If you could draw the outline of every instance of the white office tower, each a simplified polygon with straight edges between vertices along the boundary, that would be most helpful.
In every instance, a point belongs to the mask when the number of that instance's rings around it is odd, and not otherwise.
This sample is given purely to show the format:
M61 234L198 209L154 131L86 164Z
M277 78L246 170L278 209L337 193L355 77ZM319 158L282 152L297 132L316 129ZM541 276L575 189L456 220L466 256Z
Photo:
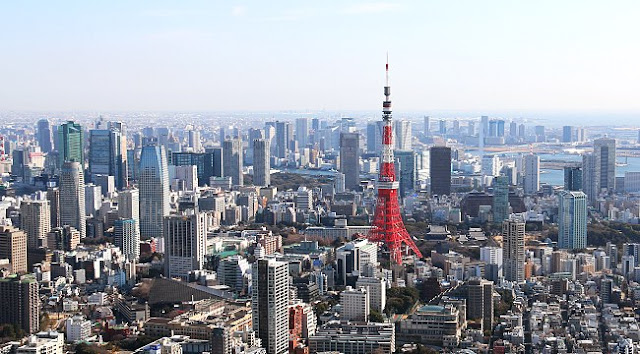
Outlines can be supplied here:
M197 166L195 165L185 165L183 166L169 166L169 171L171 187L171 190L176 192L179 191L194 191L198 187Z
M521 283L525 281L524 275L525 255L525 222L514 217L503 222L502 234L503 240L503 273L506 280Z
M114 222L114 244L121 249L123 255L129 260L138 260L140 253L140 237L137 228L137 222L133 219L119 219Z
M313 207L313 196L312 191L304 186L300 186L297 191L295 198L296 208L298 211L307 212Z
M85 340L91 336L91 321L87 320L81 315L78 315L71 317L66 320L66 337L67 341L72 343L78 341Z
M140 197L139 190L133 188L118 192L118 217L125 219L132 219L136 221L136 230L139 239L140 231Z
M524 191L525 195L531 195L535 194L539 191L540 169L540 160L539 156L533 154L529 154L524 156L524 167L525 171L524 184Z
M253 147L253 184L257 186L269 186L271 182L270 181L270 144L269 140L263 139L256 139L252 141Z
M170 206L169 202L170 198L167 161L164 146L144 146L142 150L140 159L139 178L140 214L140 234L144 237L162 237L163 227L163 217L169 215L170 211Z
M200 138L200 132L196 130L189 130L188 133L188 147L194 152L200 152L203 150Z
M582 249L587 247L587 197L582 191L562 191L558 197L559 202L558 211L558 248L563 249Z
M99 210L102 204L102 196L101 187L97 185L91 184L87 184L85 187L85 214L88 216L96 216L97 211Z
M81 239L86 236L86 229L84 175L82 165L77 162L65 162L62 167L60 178L60 219L61 225L70 225L80 232Z
M484 176L493 177L499 176L501 167L499 157L496 155L484 155L482 158L482 173Z
M480 248L480 260L488 265L495 265L496 271L496 277L502 277L503 273L503 248L497 247L485 246Z
M20 228L27 233L27 246L30 251L42 246L46 246L47 235L51 229L50 205L48 200L35 200L29 199L21 202L20 207Z
M297 118L295 124L295 139L298 143L299 149L303 149L309 142L308 118Z
M396 141L395 148L398 150L408 151L412 150L412 131L411 122L406 120L400 120L395 122L395 137Z
M386 305L386 292L387 284L386 279L379 278L373 277L364 277L362 276L357 279L356 284L356 289L361 287L366 288L369 294L370 307L381 313L383 312Z
M187 278L190 272L194 270L202 270L204 266L206 253L206 213L201 213L190 209L179 215L172 215L164 217L165 263L167 277L171 278L174 277Z
M370 295L367 288L362 287L355 289L349 286L347 286L345 290L340 293L340 303L342 310L341 315L341 319L351 321L365 322L368 321L371 306L370 301Z
M277 261L273 259L259 259L253 263L252 274L252 315L253 329L261 340L262 346L266 348L267 354L288 354L289 328L288 312L289 300L289 276L288 263Z

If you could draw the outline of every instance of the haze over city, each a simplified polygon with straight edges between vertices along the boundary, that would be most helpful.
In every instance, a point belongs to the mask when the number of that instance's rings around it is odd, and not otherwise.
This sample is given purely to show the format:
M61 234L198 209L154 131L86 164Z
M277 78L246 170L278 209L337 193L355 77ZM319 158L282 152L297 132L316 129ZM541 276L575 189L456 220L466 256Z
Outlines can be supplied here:
M380 86L383 82L380 67L389 51L397 114L413 112L468 115L494 114L540 116L551 120L573 114L585 116L597 125L611 116L638 122L640 81L640 49L637 45L639 3L631 0L604 4L598 1L479 2L475 1L321 2L323 4L293 1L173 2L164 1L68 2L3 2L0 6L0 76L6 84L0 88L0 110L53 111L320 111L376 111Z

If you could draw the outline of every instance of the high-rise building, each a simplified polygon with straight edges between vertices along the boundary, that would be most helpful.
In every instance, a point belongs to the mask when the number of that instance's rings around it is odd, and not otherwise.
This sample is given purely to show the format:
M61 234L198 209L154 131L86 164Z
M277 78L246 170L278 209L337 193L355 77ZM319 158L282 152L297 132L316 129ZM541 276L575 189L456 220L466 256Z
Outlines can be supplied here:
M525 172L524 181L524 193L527 195L531 195L535 194L539 191L540 169L540 160L539 156L533 154L529 154L524 156L524 168Z
M65 163L63 162L71 161L80 163L82 166L84 163L84 133L82 127L78 124L72 121L62 124L58 129L58 140L59 142L58 151L60 159L60 167Z
M0 226L0 259L8 259L12 267L12 273L25 273L28 271L27 260L27 236L25 232L12 226ZM2 299L6 299L3 296Z
M349 286L348 285L344 291L340 292L341 318L348 321L353 321L364 322L368 321L371 307L368 287L362 287L355 289Z
M43 200L31 199L22 201L20 207L20 228L26 232L27 236L27 245L29 249L33 250L46 245L46 237L51 228L51 210L48 199Z
M381 278L360 276L356 282L356 288L366 288L369 298L370 307L380 313L384 311L386 304L386 293L387 283L386 279Z
M359 133L340 133L340 167L339 171L345 175L345 187L348 189L354 190L359 187L360 183L359 144Z
M616 143L615 139L609 138L601 138L594 141L594 153L596 161L595 169L596 175L596 193L599 193L603 191L609 192L613 192L615 189L616 163Z
M292 127L290 123L286 122L276 122L276 133L275 137L276 141L276 157L280 158L284 158L288 157L288 153L290 145L291 140L293 140L293 136Z
M127 159L126 152L126 137L121 134L119 129L96 129L90 131L89 162L89 170L93 182L95 183L94 176L101 175L107 175L114 176L115 183L117 188L121 189L126 187L128 183L128 177L126 163Z
M259 259L253 263L252 286L252 313L253 329L261 340L262 346L266 348L267 354L283 354L288 352L289 330L288 310L289 304L289 276L288 263L277 261L273 259Z
M534 131L535 129L536 141L539 142L546 142L545 127L543 126L538 125L540 126L535 126Z
M577 191L562 191L558 197L559 201L558 212L558 248L563 249L581 249L586 247L587 243L587 203L586 196L583 192Z
M52 136L51 132L50 123L48 119L40 119L37 124L37 140L42 152L46 153L50 153L53 149L52 144Z
M484 155L482 158L482 162L481 171L483 176L494 177L498 176L500 172L501 168L501 164L500 159L497 155Z
M135 221L135 225L134 226L138 241L140 238L140 198L139 189L130 189L124 190L118 193L118 217L125 219L131 219Z
M79 231L82 239L86 236L86 228L84 176L83 168L79 162L70 161L63 164L60 179L60 221L61 225L68 225L73 227Z
M309 142L308 137L309 133L308 124L308 118L297 118L295 128L295 139L298 143L298 147L302 148L306 147Z
M423 119L423 131L426 137L430 135L430 116L424 116Z
M431 195L449 195L451 192L451 147L435 146L430 148L430 171Z
M483 330L493 330L494 302L493 298L494 288L493 282L483 279L475 278L466 282L467 292L467 319L481 319L483 323Z
M224 176L232 178L232 185L243 186L243 160L242 141L239 139L233 139L223 141L223 152Z
M202 144L200 138L200 131L191 129L193 130L188 130L188 135L187 137L188 139L187 144L188 142L188 147L194 152L198 153L202 151Z
M442 135L446 135L447 132L446 121L442 119L439 122L439 134Z
M0 306L0 323L8 323L16 325L27 333L34 333L40 330L40 300L38 292L39 288L38 283L34 276L30 274L21 276L13 275L0 279L0 298L3 302L3 306Z
M68 225L64 225L64 226L51 229L47 236L47 247L52 250L70 251L74 251L80 242L80 232L73 227Z
M252 141L253 149L253 169L254 173L253 178L253 184L257 186L269 186L271 182L270 179L270 144L268 140L264 139L256 139Z
M211 346L211 353L228 354L232 354L233 343L232 340L232 333L230 333L230 329L223 326L219 326L212 329L210 342Z
M169 197L170 199L167 160L163 146L150 146L144 146L141 153L139 173L140 227L140 233L142 237L161 237L163 234L163 217L169 215L170 211Z
M397 151L398 150L408 151L412 149L412 131L411 122L407 120L400 120L395 122L396 138L395 143Z
M562 142L569 143L573 142L573 127L571 126L563 126L562 135Z
M125 219L121 218L114 221L114 244L121 249L123 255L130 260L138 260L140 253L140 238L137 225L136 220L132 219Z
M504 221L502 227L503 249L503 274L506 280L521 283L525 281L524 271L525 261L525 222L516 218L512 218Z
M187 152L173 152L171 156L171 164L177 166L191 166L195 165L197 168L197 177L199 185L203 186L208 183L211 177L216 176L221 177L223 172L221 148L215 148L210 150L208 148L205 153ZM218 153L218 159L216 159L216 155Z
M46 198L48 201L50 206L50 210L51 222L50 221L51 228L58 227L60 226L60 192L58 187L48 187L46 194Z
M377 122L372 122L367 124L367 152L371 153L380 151L382 144L382 130L383 122L379 121L375 121Z
M417 152L410 150L402 150L398 151L395 151L396 163L396 170L399 177L400 186L399 190L401 198L406 196L415 189L417 177L417 167L416 169Z
M513 138L516 138L518 134L518 127L516 122L515 121L511 121L510 123L509 130L509 136Z
M164 217L165 263L167 277L171 278L174 277L187 278L190 272L196 270L202 270L205 262L206 248L206 214L192 210L188 210L181 215L170 215Z
M503 221L508 218L509 214L509 180L507 176L498 176L494 178L493 189L493 222L497 224L502 224Z
M582 157L582 189L587 196L590 203L595 203L598 195L597 187L598 181L596 173L596 158L595 154L591 153L589 154L584 154Z
M100 208L102 204L102 197L101 186L92 184L86 184L85 187L85 213L88 217L89 215L96 216L97 212Z
M580 167L564 167L564 190L569 191L578 191L582 190L583 177L582 168Z

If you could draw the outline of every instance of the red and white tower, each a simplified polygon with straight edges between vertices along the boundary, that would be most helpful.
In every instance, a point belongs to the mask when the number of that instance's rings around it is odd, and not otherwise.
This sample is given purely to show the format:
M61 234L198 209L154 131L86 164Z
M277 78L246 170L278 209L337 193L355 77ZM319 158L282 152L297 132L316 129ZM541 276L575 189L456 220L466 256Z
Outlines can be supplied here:
M382 150L381 163L377 186L378 193L372 228L367 237L372 242L383 243L390 252L390 259L397 264L402 264L402 256L405 248L409 248L419 257L423 256L409 235L402 220L398 198L399 183L395 171L393 147L393 131L389 79L389 65L387 59L386 70L386 84L384 88L385 101L383 103L383 117Z

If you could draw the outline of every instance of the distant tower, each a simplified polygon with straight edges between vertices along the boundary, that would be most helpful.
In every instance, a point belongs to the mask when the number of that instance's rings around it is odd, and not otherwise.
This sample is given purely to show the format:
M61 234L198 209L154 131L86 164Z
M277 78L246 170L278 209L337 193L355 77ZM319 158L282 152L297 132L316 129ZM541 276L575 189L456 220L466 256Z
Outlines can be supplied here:
M524 191L525 195L532 195L537 193L539 189L540 167L540 159L538 155L530 154L525 156L524 160L525 170L524 187Z
M359 133L340 133L340 164L339 169L345 176L345 186L347 189L354 190L359 186L360 182L359 177L360 173L359 164Z
M562 191L558 197L559 201L558 212L558 248L563 249L581 249L586 247L587 243L587 199L585 194L580 191Z
M268 140L264 139L256 139L252 141L253 149L253 169L254 173L253 178L253 184L257 186L270 186L270 145Z
M73 162L69 161L64 163L60 177L60 221L61 225L68 225L78 230L82 240L86 235L85 195L84 176L82 165L78 162Z
M243 186L243 173L242 168L243 164L242 151L242 142L238 137L230 140L225 140L223 143L223 151L224 177L232 177L232 185Z
M141 154L139 173L140 215L140 232L142 237L162 237L163 233L163 217L170 214L170 210L169 197L170 199L168 172L167 160L163 146L154 146L150 145L143 147Z
M297 118L295 128L295 139L298 143L299 148L301 149L307 146L308 142L309 142L308 137L309 133L308 124L308 118Z
M84 133L82 127L78 124L72 121L70 121L61 125L58 130L59 138L59 145L60 167L67 161L74 161L84 165Z
M40 119L37 124L37 136L38 144L40 147L42 152L47 153L51 152L53 150L52 145L52 138L50 126L50 123L48 119Z
M25 231L27 235L27 243L30 250L34 250L45 245L46 248L46 237L51 228L51 224L50 205L48 200L44 199L45 200L25 200L21 202L20 209L21 229Z
M430 149L429 157L430 159L430 171L431 195L449 195L451 192L451 147L435 146Z
M504 276L507 281L514 281L520 283L524 282L525 248L525 222L514 218L503 221L502 227L503 249L503 272Z
M504 220L508 218L509 214L509 181L507 176L498 176L494 177L493 190L493 221L497 224L501 224Z
M385 100L383 104L383 142L380 171L377 185L378 195L374 217L372 224L373 227L368 236L370 241L384 244L389 249L391 261L397 264L402 264L403 244L413 250L417 257L422 258L421 253L409 235L405 227L401 216L398 200L398 193L399 183L395 171L393 147L393 128L391 111L390 88L388 81L388 62L386 68L386 85L384 89Z

